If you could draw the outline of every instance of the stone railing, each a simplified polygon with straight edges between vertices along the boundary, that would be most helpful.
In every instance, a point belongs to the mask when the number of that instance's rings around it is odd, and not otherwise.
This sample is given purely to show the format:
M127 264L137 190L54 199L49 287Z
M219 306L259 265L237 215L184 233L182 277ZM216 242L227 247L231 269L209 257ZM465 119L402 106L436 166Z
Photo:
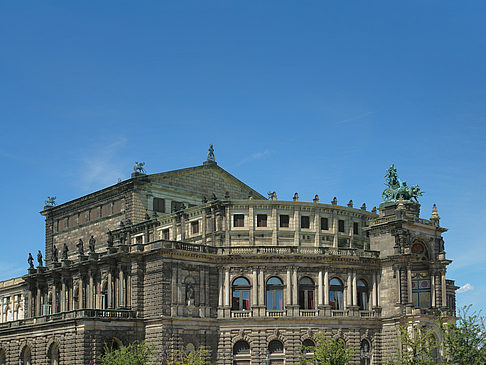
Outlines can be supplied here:
M285 246L235 246L231 247L223 247L218 249L221 254L234 255L243 255L266 254L285 254L283 255L292 254L313 255L336 256L367 257L372 258L379 258L379 251L374 251L357 249L347 248L325 247L307 247Z
M109 318L114 320L121 319L133 319L137 318L136 312L131 310L97 309L79 309L66 312L62 312L29 318L13 321L2 323L0 323L0 330L25 326L35 325L57 321L74 319L91 318L89 319L104 318Z
M247 318L252 317L252 311L250 310L248 311L231 311L231 317L234 318Z
M267 317L284 317L285 315L285 311L283 310L267 310L266 313Z
M318 315L318 311L316 310L300 310L300 316L303 317L314 317Z

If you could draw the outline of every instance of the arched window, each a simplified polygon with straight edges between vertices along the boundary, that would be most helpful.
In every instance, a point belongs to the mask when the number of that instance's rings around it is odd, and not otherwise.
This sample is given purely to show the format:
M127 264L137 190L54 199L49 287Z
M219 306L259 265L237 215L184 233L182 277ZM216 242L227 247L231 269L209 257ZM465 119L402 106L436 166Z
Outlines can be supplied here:
M303 341L302 346L302 353L306 355L306 357L314 353L315 345L315 344L311 339L307 339Z
M361 342L360 347L360 365L369 365L371 362L371 346L369 341L365 339L364 338Z
M56 343L52 343L50 346L48 351L49 365L59 365L60 355L59 351L59 347Z
M302 277L299 282L299 303L300 309L315 309L314 293L315 289L315 285L312 279L308 277Z
M232 310L242 311L243 310L250 310L250 284L248 280L243 277L239 277L233 281L232 292Z
M108 351L119 350L123 344L122 343L118 338L114 337L113 338L106 340L103 346L102 352L102 356L104 354L106 349L110 350Z
M358 304L358 305L361 310L368 310L369 308L369 291L367 283L363 280L358 280L357 283Z
M185 347L185 353L188 354L195 351L195 347L194 344L190 343L188 343Z
M329 296L331 309L334 309L339 310L343 309L343 291L344 287L343 284L340 279L336 278L332 278L330 281L329 286Z
M284 351L284 347L282 342L278 340L271 340L268 346L268 351L270 355L272 354L276 354L283 353Z
M427 249L424 244L418 241L414 241L411 247L411 250L412 254L422 260L428 260L429 258L429 254Z
M266 293L266 306L267 310L283 310L283 282L277 277L272 277L267 280Z
M31 351L29 347L27 346L25 346L22 351L20 362L21 360L21 365L32 365L31 360Z
M233 355L238 355L249 354L250 352L250 346L248 342L243 340L240 340L236 342L233 347Z

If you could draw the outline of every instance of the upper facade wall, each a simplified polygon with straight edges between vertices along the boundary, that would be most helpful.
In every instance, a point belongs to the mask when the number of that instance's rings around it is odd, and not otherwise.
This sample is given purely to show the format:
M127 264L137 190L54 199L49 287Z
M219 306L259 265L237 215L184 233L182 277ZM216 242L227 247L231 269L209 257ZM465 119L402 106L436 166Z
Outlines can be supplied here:
M208 204L186 210L183 215L177 214L162 217L158 229L158 239L180 240L205 244L233 246L258 245L297 246L331 246L335 247L369 249L369 242L365 229L369 220L377 215L364 210L316 203L256 200L234 200Z

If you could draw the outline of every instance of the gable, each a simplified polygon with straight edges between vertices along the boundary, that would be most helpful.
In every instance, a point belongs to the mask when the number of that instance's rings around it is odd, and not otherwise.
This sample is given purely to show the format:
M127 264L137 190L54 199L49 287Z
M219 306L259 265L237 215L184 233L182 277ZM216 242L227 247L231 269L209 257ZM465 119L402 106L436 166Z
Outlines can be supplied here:
M199 166L151 175L149 177L151 181L171 186L183 188L191 191L202 196L211 197L213 193L220 199L224 198L227 191L231 199L247 199L251 191L255 199L267 199L247 185L242 182L214 163Z

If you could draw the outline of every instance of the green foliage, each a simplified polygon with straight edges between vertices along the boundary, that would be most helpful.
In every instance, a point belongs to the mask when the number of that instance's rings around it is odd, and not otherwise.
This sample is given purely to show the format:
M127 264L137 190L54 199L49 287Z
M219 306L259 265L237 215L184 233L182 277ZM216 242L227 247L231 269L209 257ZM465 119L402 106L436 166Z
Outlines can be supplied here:
M486 364L486 337L485 318L479 315L480 313L473 312L469 315L470 305L458 310L458 318L456 323L451 323L445 324L441 321L439 324L444 337L444 346L446 361L447 364L473 365L481 365Z
M433 331L428 328L413 326L401 326L399 330L400 332L400 344L398 347L396 356L388 360L386 364L393 365L436 365L437 361L436 356L438 347L438 343Z
M187 353L183 350L181 351L175 351L174 356L174 361L170 362L169 360L167 363L169 365L210 365L210 362L206 360L210 355L211 352L207 350L197 350L191 351Z
M301 358L301 364L327 365L345 365L351 360L354 350L346 347L344 340L339 338L337 339L330 337L323 332L318 332L315 336L316 347L303 347L303 349L313 353L313 357L306 358L304 353Z
M111 349L106 343L104 349L104 354L98 358L100 359L101 365L144 365L148 364L153 357L153 349L144 342L135 342L126 346L121 346L121 348L115 350Z

